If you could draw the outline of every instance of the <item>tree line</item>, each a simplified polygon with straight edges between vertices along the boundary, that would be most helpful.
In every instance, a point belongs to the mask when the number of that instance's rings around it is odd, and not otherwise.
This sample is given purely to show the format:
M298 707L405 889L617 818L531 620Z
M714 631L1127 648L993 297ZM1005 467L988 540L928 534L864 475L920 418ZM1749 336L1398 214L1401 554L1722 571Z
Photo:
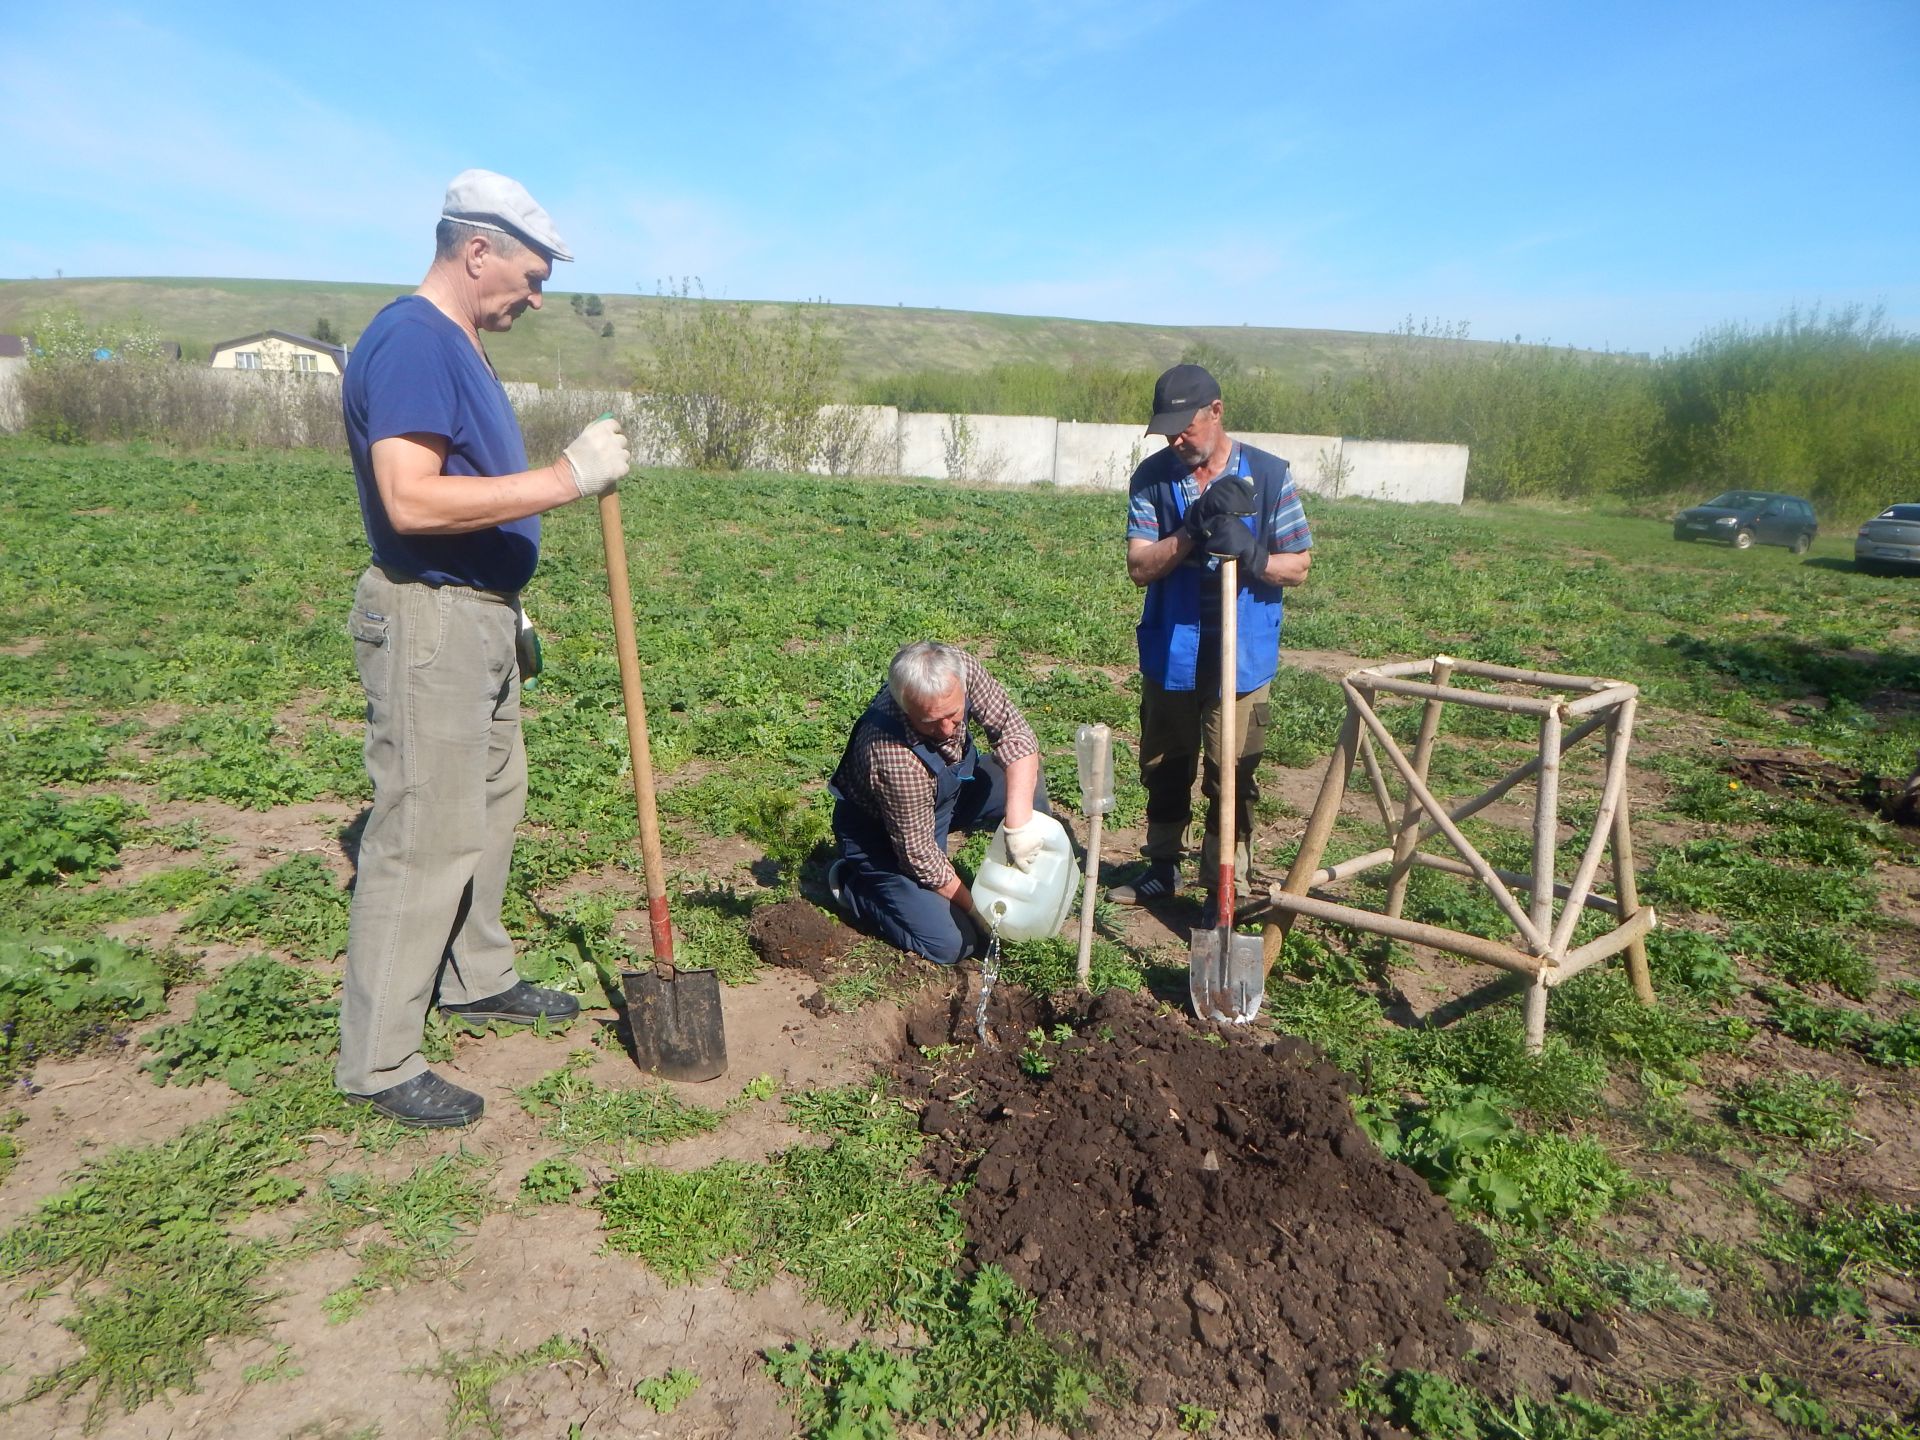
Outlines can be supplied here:
M1248 368L1215 347L1196 346L1181 358L1208 365L1221 382L1230 429L1456 443L1472 447L1466 494L1479 499L1655 500L1694 497L1737 485L1806 495L1829 518L1857 518L1895 501L1920 499L1920 337L1891 328L1880 310L1850 307L1830 312L1793 310L1768 326L1725 325L1709 330L1684 350L1652 359L1522 343L1468 344L1464 327L1407 324L1371 347L1358 369L1300 380ZM869 381L858 390L861 401L926 412L1043 414L1081 421L1140 423L1149 412L1153 374L1100 367L1053 368L1019 363L970 374L924 372Z

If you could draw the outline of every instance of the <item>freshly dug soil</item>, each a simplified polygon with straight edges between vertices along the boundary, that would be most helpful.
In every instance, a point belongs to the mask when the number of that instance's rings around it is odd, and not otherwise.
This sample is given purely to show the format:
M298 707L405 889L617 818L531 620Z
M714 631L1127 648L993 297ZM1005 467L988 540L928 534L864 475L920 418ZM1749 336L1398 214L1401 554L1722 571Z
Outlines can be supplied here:
M1811 756L1808 752L1767 749L1736 751L1721 768L1737 781L1769 794L1793 794L1834 799L1907 827L1920 826L1920 811L1904 793L1904 777L1893 778L1871 775Z
M799 970L816 980L828 979L837 963L861 938L858 932L799 897L758 908L753 914L748 925L748 941L766 964Z
M935 1070L911 1047L899 1068L900 1082L919 1104L929 1163L943 1181L972 1180L963 1202L973 1262L1000 1264L1039 1297L1048 1327L1081 1338L1100 1360L1120 1359L1137 1378L1141 1406L1193 1403L1220 1411L1225 1433L1343 1433L1338 1394L1375 1348L1388 1365L1457 1372L1472 1340L1446 1304L1450 1295L1477 1296L1493 1254L1412 1171L1386 1159L1353 1120L1348 1079L1305 1042L1198 1024L1147 999L1109 991L1081 1017L1061 1017L1017 992L995 998L992 1014L1001 1044ZM975 1040L972 1000L929 1001L908 1023L910 1047ZM1073 1038L1035 1045L1029 1030L1073 1022Z

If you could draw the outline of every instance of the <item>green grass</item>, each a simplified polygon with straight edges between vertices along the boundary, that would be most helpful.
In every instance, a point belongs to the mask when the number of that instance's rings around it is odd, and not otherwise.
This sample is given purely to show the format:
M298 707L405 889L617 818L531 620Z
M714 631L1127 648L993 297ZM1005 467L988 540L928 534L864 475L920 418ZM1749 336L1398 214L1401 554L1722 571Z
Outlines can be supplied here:
M449 1440L465 1440L479 1432L498 1439L506 1434L505 1421L496 1409L493 1391L502 1381L544 1367L598 1360L584 1343L556 1334L535 1346L519 1351L480 1347L468 1351L444 1353L436 1364L421 1373L446 1382L450 1392L445 1433Z
M1725 1091L1732 1123L1767 1143L1794 1142L1819 1151L1840 1148L1856 1139L1850 1123L1853 1110L1853 1096L1841 1084L1795 1073L1778 1080L1765 1077L1736 1082Z
M235 1108L158 1145L119 1148L84 1166L74 1185L42 1202L31 1216L0 1235L0 1274L69 1284L74 1289L77 1311L64 1323L84 1346L82 1356L32 1380L32 1392L73 1394L90 1386L89 1423L101 1421L109 1404L132 1410L159 1396L189 1390L211 1361L210 1344L260 1333L264 1274L281 1250L270 1241L237 1239L232 1228L250 1215L287 1206L300 1198L306 1187L283 1170L303 1155L313 1132L332 1129L373 1141L395 1127L343 1104L324 1074L312 1069L269 1085Z
M318 855L300 854L268 870L258 881L235 889L196 908L186 923L186 933L200 938L259 943L307 960L331 960L345 953L349 896Z
M492 1165L463 1150L427 1163L399 1181L383 1183L352 1171L336 1171L328 1176L309 1235L316 1243L339 1245L358 1232L378 1225L380 1238L361 1238L356 1249L361 1267L351 1283L327 1296L323 1309L335 1324L357 1316L375 1295L421 1281L455 1274L463 1261L464 1243L482 1218L494 1208L487 1192Z
M1690 1283L1609 1230L1649 1168L1748 1161L1824 1174L1830 1151L1881 1111L1850 1108L1855 1083L1894 1084L1920 1054L1904 953L1880 926L1878 871L1910 860L1906 838L1838 799L1729 788L1728 752L1761 745L1881 776L1902 774L1920 742L1920 718L1883 698L1920 689L1920 656L1905 638L1912 586L1848 571L1844 534L1823 537L1810 560L1672 545L1662 519L1591 509L1474 505L1461 510L1313 500L1315 579L1288 599L1287 644L1369 658L1450 652L1631 679L1643 692L1633 769L1664 829L1641 837L1642 888L1663 918L1647 945L1660 1004L1640 1007L1612 962L1555 991L1544 1055L1526 1057L1517 997L1436 1029L1400 1024L1404 953L1314 923L1297 926L1268 993L1274 1023L1319 1042L1412 1137L1483 1100L1513 1123L1472 1154L1423 1158L1443 1187L1465 1180L1464 1216L1541 1260L1540 1305L1696 1307ZM80 991L109 980L99 930L132 917L177 917L184 940L273 951L207 986L196 1015L160 1035L176 1078L219 1074L255 1090L210 1130L93 1162L73 1187L0 1239L4 1266L32 1286L74 1281L88 1299L87 1370L61 1372L107 1406L180 1390L223 1335L243 1333L286 1250L249 1251L250 1217L306 1198L316 1131L390 1146L396 1130L338 1106L317 1062L331 1044L324 992L300 988L338 953L346 897L317 853L236 886L218 813L312 796L350 809L358 794L358 691L340 617L364 552L349 476L336 457L175 456L135 447L68 450L0 439L8 545L0 563L0 790L34 818L1 846L0 931L58 949L39 979ZM684 958L752 983L746 921L818 859L826 774L901 639L932 634L979 650L1033 720L1057 797L1071 800L1073 731L1094 718L1132 739L1134 591L1118 564L1117 496L747 474L728 480L648 472L627 484L628 552L649 577L634 606ZM922 1325L926 1344L877 1352L914 1365L909 1427L982 1374L1042 1375L1016 1298L981 1294L981 1330L962 1345L952 1198L912 1180L918 1134L886 1095L861 1088L790 1100L812 1138L762 1164L680 1174L627 1165L594 1194L609 1240L671 1273L755 1285L784 1268L842 1314ZM597 522L579 506L553 513L530 601L547 641L548 672L525 703L533 789L505 905L524 975L598 999L635 953L642 883ZM526 1088L521 1103L556 1135L520 1193L523 1207L580 1197L576 1145L611 1155L718 1123L637 1085L594 1085L572 1064ZM1277 689L1269 762L1318 771L1341 711L1330 682L1289 669ZM1891 1335L1901 1323L1857 1266L1806 1250L1801 1313ZM1443 729L1442 788L1471 786L1525 750L1525 731L1503 717L1458 712ZM1824 1054L1847 1091L1769 1082L1734 1088L1727 1053L1750 1045L1756 1023ZM1096 985L1184 989L1183 964L1102 931L1094 951ZM1497 934L1505 922L1465 886L1421 871L1408 913ZM368 1218L358 1304L419 1270L382 1219ZM1071 984L1073 943L1065 938L1008 949L1008 977L1056 993ZM827 988L842 1008L892 995L917 977L874 953ZM1541 1433L1648 1434L1658 1400L1581 1432L1565 1403L1527 1418ZM1789 1210L1773 1223L1803 1248L1860 1246L1831 1214ZM70 1043L107 1046L145 1001L101 995ZM852 1375L830 1346L794 1364L824 1396ZM752 877L703 858L717 837L767 855ZM1521 832L1475 821L1474 843L1525 862ZM1300 825L1265 798L1262 850L1283 850ZM996 1383L966 1402L976 1423L1004 1404L1039 1414ZM168 1337L145 1372L123 1338L141 1323ZM164 989L189 974L184 953L145 951ZM1592 780L1568 769L1567 817L1590 817ZM184 1261L239 1286L192 1301ZM1903 1266L1905 1219L1877 1218L1884 1254ZM1131 762L1120 769L1120 816L1137 817L1142 797ZM1042 535L1038 554L1005 547L1008 533Z
M250 1094L266 1079L304 1062L325 1059L338 1047L338 1008L331 981L263 955L254 955L229 966L197 999L191 1019L155 1030L144 1042L157 1053L144 1067L158 1083L196 1084L217 1076L241 1094Z
M723 1122L726 1112L682 1102L668 1084L640 1082L618 1087L600 1085L585 1079L581 1072L597 1058L591 1050L573 1051L566 1065L515 1093L527 1113L544 1122L544 1133L572 1150L592 1146L659 1145L714 1129Z

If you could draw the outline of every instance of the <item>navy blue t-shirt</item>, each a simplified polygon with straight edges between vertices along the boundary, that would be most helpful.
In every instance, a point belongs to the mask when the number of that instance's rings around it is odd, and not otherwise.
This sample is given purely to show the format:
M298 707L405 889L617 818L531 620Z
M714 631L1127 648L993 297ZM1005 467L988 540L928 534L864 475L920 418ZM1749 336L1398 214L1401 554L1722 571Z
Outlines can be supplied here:
M504 388L463 330L424 297L408 296L394 300L377 314L353 349L342 386L343 411L365 529L375 563L438 585L447 583L515 593L532 577L538 558L541 519L535 516L459 535L400 535L390 524L374 478L370 454L374 441L411 434L439 435L449 442L444 474L502 476L528 470L523 438Z

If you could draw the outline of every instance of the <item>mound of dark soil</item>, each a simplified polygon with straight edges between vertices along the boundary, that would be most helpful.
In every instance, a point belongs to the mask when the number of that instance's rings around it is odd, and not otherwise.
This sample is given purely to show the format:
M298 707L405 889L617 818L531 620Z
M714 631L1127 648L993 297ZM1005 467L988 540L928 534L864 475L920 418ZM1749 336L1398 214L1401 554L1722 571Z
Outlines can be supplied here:
M764 962L775 966L800 970L816 980L828 979L836 963L861 939L859 933L804 900L795 897L756 909L748 924L748 941Z
M1111 992L1093 1003L1068 1040L1035 1044L1026 1030L1060 1021L1018 994L994 1006L1001 1046L931 1073L916 1049L900 1066L900 1082L919 1103L929 1163L944 1181L972 1180L963 1203L974 1262L1000 1264L1041 1298L1044 1321L1131 1369L1142 1405L1202 1403L1242 1426L1272 1427L1282 1434L1340 1433L1338 1393L1375 1349L1390 1366L1456 1371L1471 1337L1446 1304L1450 1295L1476 1295L1493 1254L1414 1173L1386 1159L1353 1120L1348 1079L1305 1042L1200 1025L1141 998ZM974 1041L971 1005L948 1000L911 1017L909 1041Z
M1860 808L1880 818L1910 827L1920 825L1920 810L1904 791L1904 778L1889 778L1866 773L1815 757L1808 752L1768 749L1737 750L1723 765L1723 770L1737 781L1767 793L1827 798Z

